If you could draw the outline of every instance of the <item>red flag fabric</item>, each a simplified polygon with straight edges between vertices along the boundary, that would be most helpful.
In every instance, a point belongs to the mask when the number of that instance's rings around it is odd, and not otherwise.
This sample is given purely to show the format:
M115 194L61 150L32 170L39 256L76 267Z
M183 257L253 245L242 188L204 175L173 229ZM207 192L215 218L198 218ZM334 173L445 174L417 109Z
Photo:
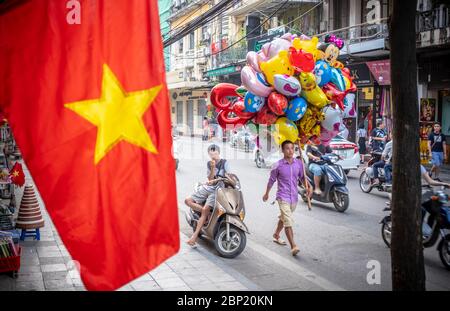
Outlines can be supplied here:
M25 184L25 176L23 171L22 166L20 163L16 162L13 166L9 173L10 177L12 183L21 187Z
M8 119L23 156L51 217L64 243L74 260L79 262L82 281L89 290L111 290L116 289L154 268L179 250L179 235L174 162L172 152L170 109L165 74L157 4L157 0L72 0L68 1L17 1L12 5L0 7L0 104Z

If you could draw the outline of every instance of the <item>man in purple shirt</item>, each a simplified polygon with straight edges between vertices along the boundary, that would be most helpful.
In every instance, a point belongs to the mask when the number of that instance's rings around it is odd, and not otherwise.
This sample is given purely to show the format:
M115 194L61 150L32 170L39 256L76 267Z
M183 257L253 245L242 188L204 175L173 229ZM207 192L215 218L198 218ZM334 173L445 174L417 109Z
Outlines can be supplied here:
M272 169L266 191L263 197L265 203L268 199L270 191L276 180L278 183L278 188L276 197L280 210L280 215L276 230L273 236L273 241L278 244L282 245L286 245L286 242L280 239L280 234L284 226L285 232L291 247L291 252L294 257L299 253L299 249L294 241L294 236L292 227L293 223L293 217L292 215L298 203L298 190L297 186L299 181L303 181L304 178L303 173L303 162L294 157L294 144L290 141L284 141L282 144L282 151L284 155L284 158L278 161ZM306 188L310 197L312 193L312 187L308 184Z

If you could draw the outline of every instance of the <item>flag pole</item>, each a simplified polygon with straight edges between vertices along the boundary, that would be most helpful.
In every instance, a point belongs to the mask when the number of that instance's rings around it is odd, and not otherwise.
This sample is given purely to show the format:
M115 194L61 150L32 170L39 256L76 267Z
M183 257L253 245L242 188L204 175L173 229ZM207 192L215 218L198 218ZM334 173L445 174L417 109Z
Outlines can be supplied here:
M305 164L302 154L302 151L300 139L299 140L298 138L297 143L299 150L300 159L302 163L305 189L306 191L309 187L307 180ZM307 192L306 194L308 209L310 212L311 210L311 200Z

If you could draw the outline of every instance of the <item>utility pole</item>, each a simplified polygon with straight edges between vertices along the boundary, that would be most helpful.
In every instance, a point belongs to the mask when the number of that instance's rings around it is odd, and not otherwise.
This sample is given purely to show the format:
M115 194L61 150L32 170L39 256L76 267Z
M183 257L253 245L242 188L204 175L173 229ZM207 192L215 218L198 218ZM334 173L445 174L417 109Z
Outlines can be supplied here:
M415 25L417 1L409 1L391 0L392 7L389 25L389 30L391 70L391 82L393 102L393 177L392 200L392 235L391 242L392 286L394 291L410 290L415 291L425 291L425 276L421 226L422 221L421 210L421 187L419 141L419 113L417 85L416 36Z

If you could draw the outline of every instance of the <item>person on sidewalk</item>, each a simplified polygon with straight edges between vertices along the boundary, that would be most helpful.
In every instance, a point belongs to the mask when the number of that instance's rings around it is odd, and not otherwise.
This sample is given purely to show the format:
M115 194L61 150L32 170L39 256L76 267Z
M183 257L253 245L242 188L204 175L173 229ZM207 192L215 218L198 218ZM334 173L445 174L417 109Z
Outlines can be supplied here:
M431 178L434 171L436 180L440 181L439 176L440 168L447 159L446 146L446 140L445 136L441 133L441 126L439 122L435 122L433 126L433 132L429 134L428 141L428 148L430 153L432 157L432 167L429 174Z
M365 128L364 123L361 123L358 130L356 134L359 148L360 158L360 164L364 164L364 157L367 152L366 144L367 136L367 131Z
M202 139L203 141L207 141L209 137L209 122L207 117L205 116L203 119L203 125L202 123L203 128L203 132Z
M314 176L314 193L320 196L322 193L320 186L321 177L323 173L322 167L319 163L321 160L321 156L325 154L333 152L330 146L325 146L321 144L319 145L314 145L308 144L306 150L306 154L309 158L309 162L308 166L309 170Z
M294 157L294 144L290 141L284 141L281 146L284 157L276 163L271 171L265 194L263 196L263 201L265 202L269 199L269 194L274 183L277 181L278 188L276 197L280 210L280 214L276 229L273 235L273 241L280 245L286 245L286 242L280 238L280 234L283 228L291 247L291 252L293 256L296 256L300 251L294 240L293 225L293 213L296 208L298 201L298 186L299 180L303 181L304 177L303 173L304 170L302 161ZM312 187L308 183L305 188L307 189L309 197L310 196Z
M220 158L220 147L214 144L213 144L208 147L208 154L211 160L207 164L207 177L208 181L202 185L189 197L185 199L185 204L194 210L201 211L201 217L200 217L195 231L191 237L187 242L191 247L195 247L198 236L203 226L206 222L209 216L211 208L213 208L215 204L215 194L218 187L224 186L223 182L218 179L226 177L230 180L230 184L235 180L229 175L230 171L230 167L227 160Z

